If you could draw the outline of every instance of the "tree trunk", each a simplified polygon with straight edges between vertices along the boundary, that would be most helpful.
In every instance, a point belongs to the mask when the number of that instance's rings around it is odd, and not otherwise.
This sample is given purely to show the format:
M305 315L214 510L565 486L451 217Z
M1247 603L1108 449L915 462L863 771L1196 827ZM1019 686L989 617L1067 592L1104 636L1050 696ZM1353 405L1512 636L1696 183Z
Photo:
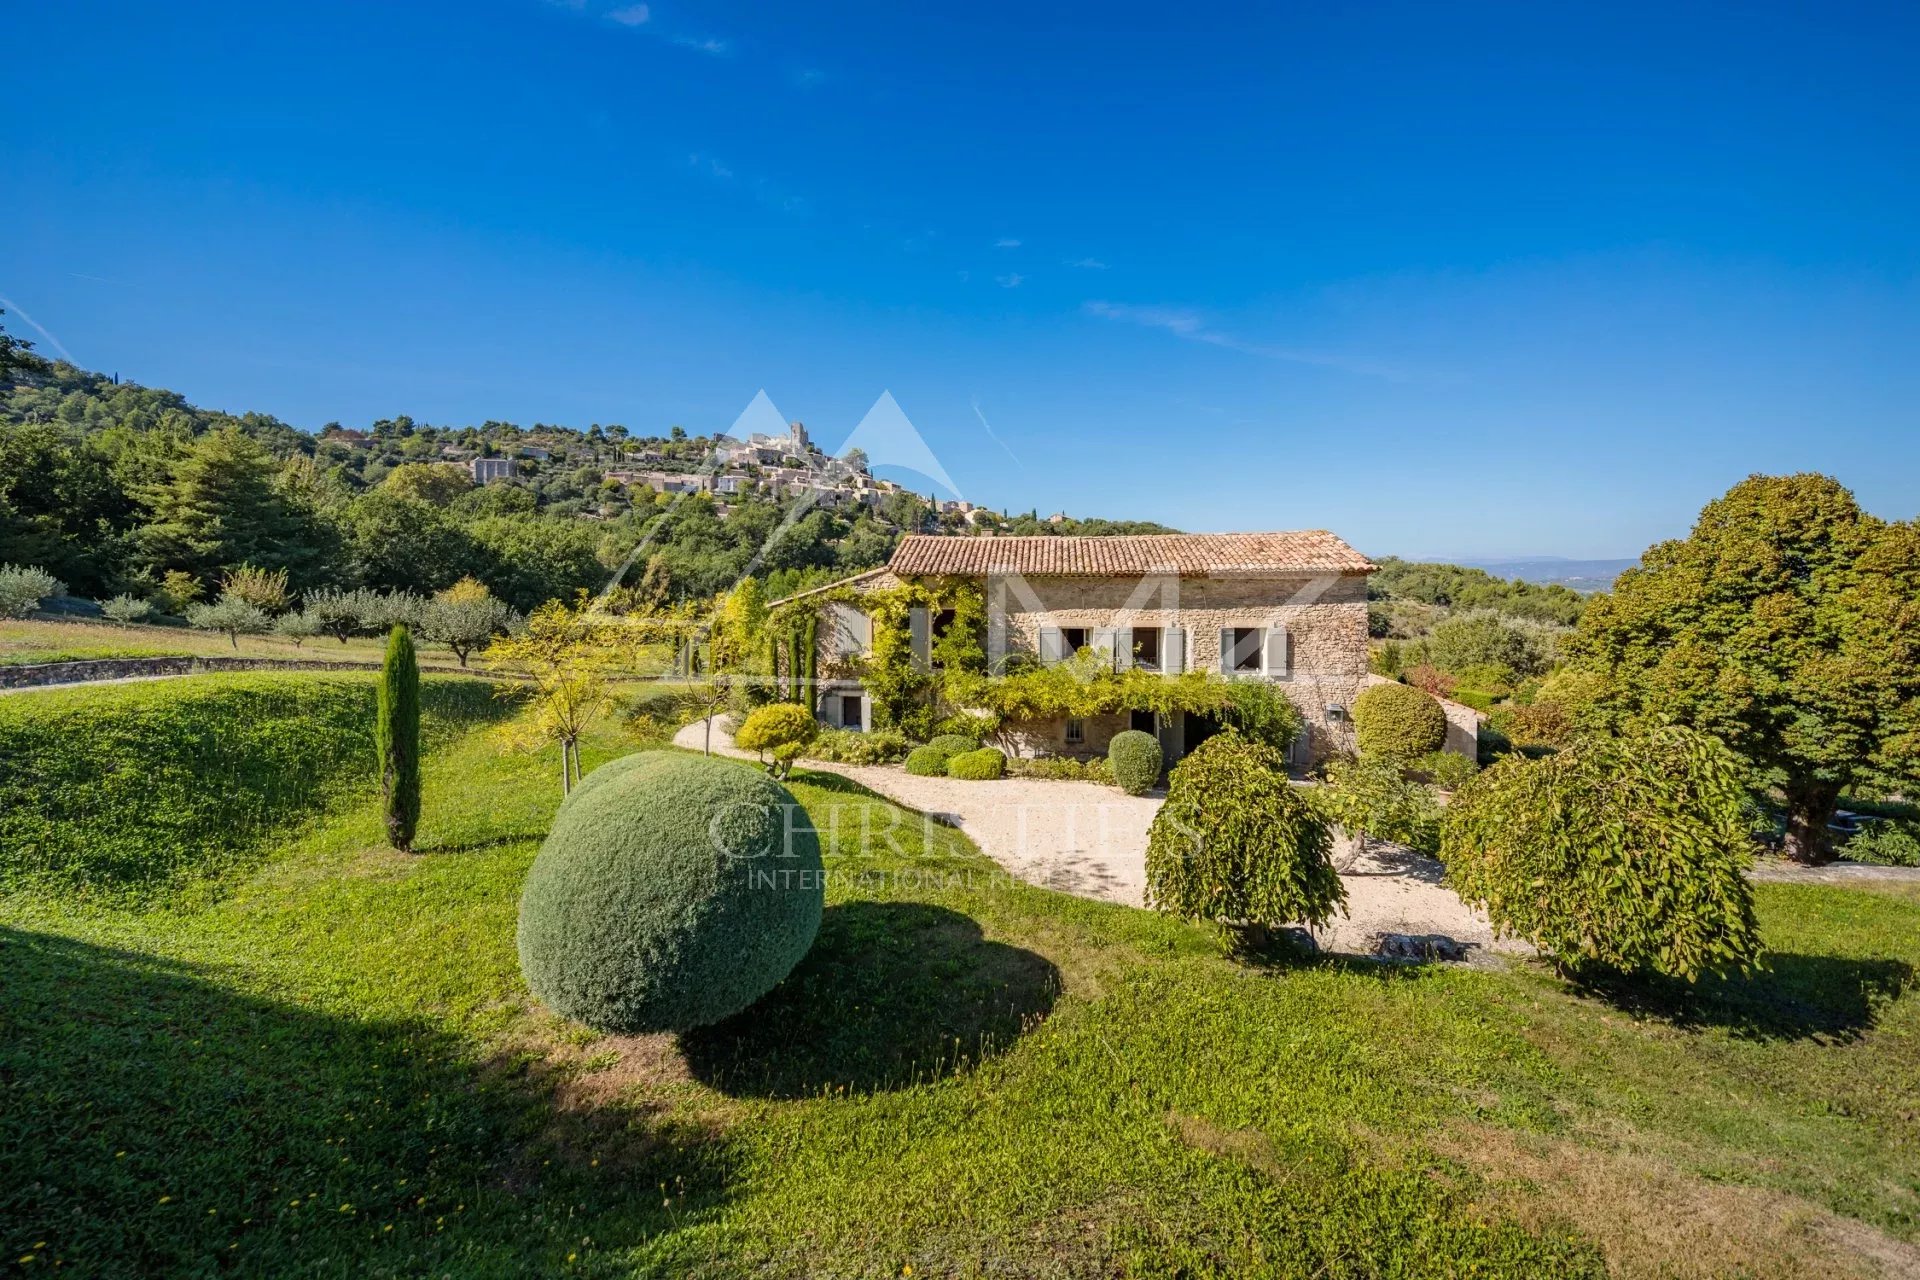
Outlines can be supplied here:
M709 756L712 754L711 747L711 733L713 716L710 712L705 721L705 740L703 750L704 754Z
M1787 823L1783 846L1786 857L1797 863L1813 866L1832 862L1835 856L1828 826L1835 810L1840 790L1838 784L1810 783L1788 789L1787 798Z
M230 646L237 651L237 633L231 631L229 634L230 642Z
M562 770L563 800L571 794L572 782L570 764L570 746L564 738L560 743L562 753L561 758Z

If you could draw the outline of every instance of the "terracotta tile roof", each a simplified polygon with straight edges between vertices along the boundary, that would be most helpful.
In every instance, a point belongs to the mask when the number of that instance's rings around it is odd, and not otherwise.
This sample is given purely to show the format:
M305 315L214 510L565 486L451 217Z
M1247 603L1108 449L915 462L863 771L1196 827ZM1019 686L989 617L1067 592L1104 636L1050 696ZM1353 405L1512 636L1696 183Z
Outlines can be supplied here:
M1034 576L1101 576L1172 572L1188 576L1241 573L1303 572L1370 573L1377 567L1343 540L1324 530L1289 532L1169 535L984 537L909 535L897 547L887 567L900 576L983 575L991 571L1013 571Z

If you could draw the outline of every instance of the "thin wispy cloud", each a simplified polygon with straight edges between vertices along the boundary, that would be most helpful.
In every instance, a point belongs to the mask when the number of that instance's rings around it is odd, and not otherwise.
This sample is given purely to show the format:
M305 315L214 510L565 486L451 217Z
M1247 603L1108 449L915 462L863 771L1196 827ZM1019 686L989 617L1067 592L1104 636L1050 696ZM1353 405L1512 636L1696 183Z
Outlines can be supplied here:
M794 85L802 89L810 89L818 86L826 81L828 75L825 71L815 68L804 68L794 72L791 78Z
M1096 270L1108 270L1108 265L1100 260L1090 257L1084 257L1079 259L1066 261L1065 265L1079 269Z
M995 280L1001 287L1009 289L1019 287L1024 281L1026 277L1019 273L1010 273L1003 275L996 275Z
M611 10L605 16L610 21L623 26L636 27L646 24L651 16L649 6L643 2Z
M1165 331L1178 337L1269 360L1333 369L1358 375L1403 382L1408 376L1401 370L1340 355L1282 345L1249 340L1214 327L1200 312L1187 308L1119 303L1094 299L1083 304L1083 312L1093 316Z
M17 316L24 323L38 334L43 342L68 363L78 365L79 363L56 337L10 299L0 295L0 309Z
M1024 472L1024 463L1018 458L992 427L983 412L977 395L971 399L971 407L981 425L991 437Z
M673 44L712 56L726 56L730 51L731 46L726 40L710 37L697 37L681 35L670 38Z
M788 214L803 215L810 210L807 198L792 193L770 179L748 175L743 177L725 162L707 153L695 152L688 155L688 164L690 168L716 181L740 188L761 204Z
M1000 249L1011 249L1021 247L1022 241L1015 238L1001 238L995 242L995 248Z

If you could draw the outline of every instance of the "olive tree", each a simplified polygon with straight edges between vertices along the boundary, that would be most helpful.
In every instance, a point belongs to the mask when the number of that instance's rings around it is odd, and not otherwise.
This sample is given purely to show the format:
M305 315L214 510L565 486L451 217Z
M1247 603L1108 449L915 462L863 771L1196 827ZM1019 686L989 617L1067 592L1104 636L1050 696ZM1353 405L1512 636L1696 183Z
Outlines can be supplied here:
M187 612L188 623L193 627L227 634L233 647L237 649L237 637L241 634L257 635L266 633L272 627L272 619L264 609L242 598L224 594L215 602L190 606Z
M1752 476L1706 507L1688 538L1658 544L1586 611L1568 648L1575 663L1606 676L1601 705L1617 720L1664 716L1717 736L1748 765L1750 783L1782 792L1787 810L1786 853L1797 861L1821 864L1833 856L1826 829L1843 789L1864 779L1894 786L1920 778L1920 533L1912 523L1887 523L1861 511L1850 492L1827 476L1804 474L1782 477Z
M1590 735L1540 760L1511 754L1460 787L1444 814L1441 853L1448 883L1466 901L1484 909L1497 930L1531 941L1567 972L1601 968L1625 972L1656 972L1691 981L1710 971L1745 970L1757 959L1760 943L1746 871L1752 856L1739 763L1719 741L1676 724L1618 736Z
M508 632L521 619L511 606L493 596L485 586L470 577L439 593L419 609L418 630L424 638L447 646L457 657L462 667L467 666L470 654L486 646L494 636Z

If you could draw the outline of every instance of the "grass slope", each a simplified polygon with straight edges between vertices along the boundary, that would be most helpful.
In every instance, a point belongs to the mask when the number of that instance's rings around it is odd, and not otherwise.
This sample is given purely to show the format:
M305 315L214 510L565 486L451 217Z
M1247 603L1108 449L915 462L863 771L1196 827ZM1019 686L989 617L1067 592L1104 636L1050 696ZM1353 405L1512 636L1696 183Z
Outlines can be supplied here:
M1763 885L1760 908L1776 962L1768 975L1700 994L1577 995L1543 975L1326 963L1263 972L1223 960L1203 932L1151 915L1009 883L963 839L826 774L798 774L792 788L821 832L832 882L820 942L787 984L735 1021L686 1038L598 1039L531 1008L514 965L517 889L556 804L556 761L500 754L483 733L431 756L419 857L382 850L376 806L352 807L288 845L228 897L197 909L105 910L46 895L0 902L0 1243L8 1255L95 1274L466 1275L1255 1275L1600 1274L1843 1274L1920 1236L1920 992L1920 895ZM586 753L589 768L626 746L603 736Z

